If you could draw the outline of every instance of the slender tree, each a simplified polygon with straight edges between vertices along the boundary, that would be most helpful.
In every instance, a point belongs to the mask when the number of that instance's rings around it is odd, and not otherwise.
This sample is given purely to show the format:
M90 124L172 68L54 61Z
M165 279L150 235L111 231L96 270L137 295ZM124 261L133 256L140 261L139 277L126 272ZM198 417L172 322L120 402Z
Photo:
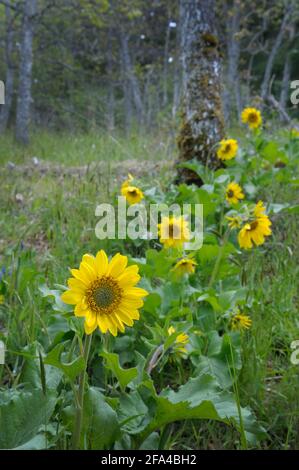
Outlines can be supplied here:
M6 66L5 93L5 105L1 107L0 120L0 133L4 132L7 126L10 114L12 102L14 87L14 68L13 61L14 35L12 14L11 7L11 0L6 0L5 8L6 26L5 52Z
M33 45L34 23L37 10L37 0L25 0L23 6L22 37L20 49L19 81L16 121L16 136L17 140L27 145L29 141L29 134L30 112L32 98L31 95L32 73L33 57Z

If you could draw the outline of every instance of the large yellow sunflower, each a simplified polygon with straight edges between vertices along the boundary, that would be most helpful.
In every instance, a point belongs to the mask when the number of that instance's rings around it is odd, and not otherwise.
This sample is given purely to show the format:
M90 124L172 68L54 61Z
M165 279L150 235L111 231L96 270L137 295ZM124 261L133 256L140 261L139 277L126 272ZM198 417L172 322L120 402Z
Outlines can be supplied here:
M129 186L122 187L121 192L122 196L124 196L130 205L136 204L140 202L144 197L143 192L138 188L139 187L127 185Z
M243 110L241 116L242 122L247 124L250 129L256 129L260 127L262 123L261 111L257 110L258 109L248 107Z
M158 232L161 243L167 248L172 248L170 247L178 248L182 246L184 242L190 241L190 233L188 225L188 221L185 220L183 216L176 217L172 216L166 216L162 218L160 225L158 223Z
M118 253L109 261L105 252L101 249L95 257L86 253L83 257L79 269L71 269L71 273L73 277L68 280L69 289L61 295L62 301L68 304L75 305L74 314L79 317L85 317L85 323L84 325L86 334L91 334L98 326L101 332L105 333L109 330L113 336L117 336L118 330L124 333L125 325L132 326L134 320L139 320L139 313L138 309L143 306L143 302L142 298L149 293L145 290L135 286L140 279L138 272L138 266L134 265L127 267L128 258Z
M265 208L261 200L256 205L253 211L254 217L252 221L247 221L240 231L238 237L238 241L241 248L249 249L253 247L253 243L258 246L265 242L265 237L271 235L272 232L270 227L272 224L269 218L265 213Z
M237 204L239 201L245 197L242 191L242 188L237 183L233 182L229 184L226 189L226 199L229 203L233 204Z
M235 157L237 153L238 149L238 144L237 140L233 139L227 139L225 140L221 140L219 144L219 147L217 151L217 155L219 159L224 160L229 160Z

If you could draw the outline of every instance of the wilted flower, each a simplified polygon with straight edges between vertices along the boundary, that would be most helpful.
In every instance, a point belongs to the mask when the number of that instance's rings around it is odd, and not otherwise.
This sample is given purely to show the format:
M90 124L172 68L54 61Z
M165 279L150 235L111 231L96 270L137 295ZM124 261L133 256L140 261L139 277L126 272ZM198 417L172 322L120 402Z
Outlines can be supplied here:
M252 324L252 321L248 315L245 315L241 313L238 311L231 319L230 325L232 330L245 330L250 328Z
M186 344L187 345L189 341L189 336L185 333L181 333L176 337L174 345L172 346L173 350L173 352L179 355L187 354ZM172 326L171 325L168 329L168 335L170 336L176 332L176 329Z
M177 262L174 267L173 270L176 274L181 275L179 276L186 274L191 274L195 272L195 267L197 264L193 259L189 258L183 258Z

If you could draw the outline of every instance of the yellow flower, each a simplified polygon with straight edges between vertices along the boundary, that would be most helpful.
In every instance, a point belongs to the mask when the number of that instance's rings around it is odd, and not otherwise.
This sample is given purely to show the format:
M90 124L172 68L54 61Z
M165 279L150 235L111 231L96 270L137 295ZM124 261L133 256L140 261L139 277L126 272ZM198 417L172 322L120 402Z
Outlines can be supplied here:
M127 180L124 181L121 187L122 190L128 186L130 185L134 178L130 173L128 173L128 177Z
M0 294L0 305L3 304L4 304L4 295Z
M188 226L188 222L181 216L177 217L171 216L169 217L167 216L162 218L161 222L158 226L158 231L161 243L167 248L175 247L173 248L181 247L185 241L186 242L190 240L190 232Z
M253 212L255 217L264 217L266 216L265 213L266 208L264 206L262 201L259 201L255 206Z
M241 248L249 249L253 247L253 243L258 246L265 242L265 237L271 235L272 232L270 227L272 224L269 218L265 213L265 208L260 200L256 205L253 211L254 215L254 219L245 223L245 224L241 229L238 236L238 241Z
M242 122L248 124L249 128L252 129L256 129L260 127L262 123L262 119L260 111L254 108L245 108L242 112L241 116Z
M241 226L242 218L239 216L226 216L226 218L229 222L228 221L228 226L232 229L236 228L240 228Z
M195 261L189 258L182 258L182 259L178 261L175 265L173 269L178 275L191 274L195 272L195 267L197 264Z
M143 193L138 187L132 186L126 186L122 188L121 192L122 196L124 196L130 205L136 204L140 202L144 197Z
M187 350L185 346L188 344L189 340L189 336L185 333L181 333L176 337L174 345L172 346L173 350L173 352L178 354L179 355L183 354L187 354ZM176 332L176 329L172 326L168 328L168 335L170 336Z
M237 153L238 149L238 144L237 140L233 139L227 139L225 140L221 140L219 144L219 147L217 151L217 155L219 159L224 160L229 160L235 157Z
M233 182L229 184L226 189L226 199L229 203L233 204L237 204L239 200L244 198L245 197L242 191L242 189L237 183Z
M230 327L231 325L232 330L243 330L248 329L251 327L252 323L252 321L249 316L243 314L238 311L238 313L233 316L231 320Z
M85 317L85 323L84 325L86 334L91 334L98 326L101 332L105 333L109 330L113 336L117 336L118 330L124 332L125 328L124 325L133 326L133 320L139 320L139 310L143 305L142 297L148 295L147 291L135 286L140 279L138 272L138 266L134 265L127 267L128 258L118 253L109 261L105 252L101 249L95 257L86 253L82 259L79 269L71 269L71 273L73 277L68 280L69 289L61 295L62 301L68 304L75 305L74 313L78 317Z

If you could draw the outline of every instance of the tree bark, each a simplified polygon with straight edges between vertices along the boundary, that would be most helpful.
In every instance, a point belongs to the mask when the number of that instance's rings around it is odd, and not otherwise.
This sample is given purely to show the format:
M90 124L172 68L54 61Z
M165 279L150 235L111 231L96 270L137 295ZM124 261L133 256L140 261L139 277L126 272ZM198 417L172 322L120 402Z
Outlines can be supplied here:
M22 37L20 51L19 82L16 122L16 137L18 141L25 144L29 144L29 135L30 113L31 103L32 99L31 94L32 76L33 54L34 19L37 9L37 0L25 0L24 4L22 26Z
M240 29L240 18L241 14L239 1L235 0L233 6L231 13L228 17L227 24L227 55L228 59L227 74L227 87L226 91L227 93L226 106L227 118L230 119L233 111L237 111L238 117L242 110L242 103L240 86L239 71L240 47L240 42L235 38Z
M215 23L215 0L182 0L181 4L183 17L182 32L183 87L184 93L183 120L178 138L179 160L183 162L194 158L213 169L223 166L216 155L216 145L224 137L224 122L221 97L221 63L219 51L219 45ZM179 169L179 179L187 182L201 184L200 180L191 170Z
M6 41L5 48L6 68L5 91L5 105L1 106L0 121L0 133L2 133L6 130L10 114L12 101L13 97L14 83L14 71L12 55L13 51L13 43L14 35L12 23L12 18L11 11L10 0L7 0L7 3L5 7L6 25Z

